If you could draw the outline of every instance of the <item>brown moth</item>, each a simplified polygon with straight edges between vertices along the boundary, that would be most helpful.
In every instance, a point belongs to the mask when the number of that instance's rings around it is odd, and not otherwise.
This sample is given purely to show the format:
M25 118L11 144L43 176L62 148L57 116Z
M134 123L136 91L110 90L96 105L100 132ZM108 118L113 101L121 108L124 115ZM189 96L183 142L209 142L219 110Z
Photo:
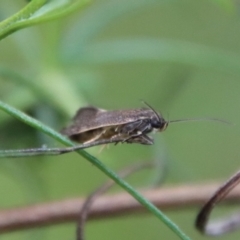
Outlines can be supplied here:
M145 145L151 145L155 142L148 134L152 132L161 132L165 130L169 123L196 121L216 121L228 124L231 124L224 120L213 118L203 118L183 119L167 121L149 105L144 102L149 108L144 108L125 110L117 110L109 111L91 106L80 108L73 119L73 124L61 131L61 132L72 140L80 143L79 145L65 148L36 148L0 151L0 157L20 157L42 155L53 155L62 154L103 144L115 143L116 144L120 142L144 144Z
M66 128L61 131L64 135L66 135L72 140L81 143L88 143L97 141L105 139L109 139L120 138L122 142L133 143L138 143L142 144L149 145L153 144L153 139L146 134L148 134L153 131L164 131L168 125L168 122L158 113L149 106L149 108L145 108L125 110L117 110L109 111L89 106L91 107L84 107L79 109L73 119L73 124Z

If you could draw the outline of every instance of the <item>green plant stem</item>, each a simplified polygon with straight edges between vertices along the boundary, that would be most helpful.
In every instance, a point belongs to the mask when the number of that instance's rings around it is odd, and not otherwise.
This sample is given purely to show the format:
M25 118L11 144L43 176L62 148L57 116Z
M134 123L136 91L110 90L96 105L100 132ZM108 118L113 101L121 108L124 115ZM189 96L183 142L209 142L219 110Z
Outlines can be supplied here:
M0 39L1 39L8 35L16 30L17 29L13 28L11 27L13 26L17 23L25 20L28 19L31 14L41 8L47 1L48 0L34 0L29 3L21 10L17 13L10 17L0 23Z
M151 212L171 229L180 239L185 240L191 240L186 234L182 232L180 228L175 224L156 207L141 195L131 186L126 182L123 179L119 178L117 174L108 168L100 161L96 158L83 150L75 151L99 169L114 181L125 190L141 204L147 208ZM0 109L19 120L52 137L56 140L68 146L74 146L74 144L68 139L52 129L22 112L5 103L0 100Z
M87 0L79 0L71 1L68 3L61 6L51 6L51 1L45 0L33 0L28 4L21 10L12 16L1 22L0 23L0 40L19 29L33 25L38 24L63 17L81 8L90 2ZM46 7L44 13L40 11L42 7ZM47 12L46 8L50 7Z

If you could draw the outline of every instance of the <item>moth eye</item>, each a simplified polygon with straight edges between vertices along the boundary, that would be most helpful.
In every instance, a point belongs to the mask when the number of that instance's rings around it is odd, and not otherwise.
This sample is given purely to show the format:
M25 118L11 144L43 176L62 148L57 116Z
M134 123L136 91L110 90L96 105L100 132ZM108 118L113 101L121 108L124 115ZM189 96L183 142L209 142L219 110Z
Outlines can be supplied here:
M155 128L160 128L163 126L163 122L162 124L159 120L156 119L153 119L151 123L152 127Z

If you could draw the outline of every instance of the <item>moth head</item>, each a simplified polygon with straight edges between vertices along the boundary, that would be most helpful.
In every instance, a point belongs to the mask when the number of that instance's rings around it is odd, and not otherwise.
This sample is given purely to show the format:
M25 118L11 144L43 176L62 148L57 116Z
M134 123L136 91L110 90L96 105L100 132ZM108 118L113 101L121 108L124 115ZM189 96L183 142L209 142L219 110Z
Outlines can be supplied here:
M156 131L160 131L160 132L164 131L167 127L168 126L168 122L166 121L161 117L159 116L161 115L156 115L158 116L154 116L151 120L151 125L155 130Z
M151 109L154 114L153 118L151 119L151 123L152 127L158 131L162 132L163 131L167 128L169 122L164 119L155 109L148 104L148 103L145 102L143 103L149 107L149 109Z
M164 131L164 129L165 131L168 126L169 122L164 120L164 118L161 124L161 127L159 129L160 132Z

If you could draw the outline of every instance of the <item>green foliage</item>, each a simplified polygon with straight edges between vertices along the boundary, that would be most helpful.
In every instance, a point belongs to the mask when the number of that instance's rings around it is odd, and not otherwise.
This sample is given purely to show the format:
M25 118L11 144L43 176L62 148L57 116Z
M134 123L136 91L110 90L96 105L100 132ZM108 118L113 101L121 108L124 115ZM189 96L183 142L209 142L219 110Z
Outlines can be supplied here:
M54 0L49 1L47 0L33 0L25 6L22 10L5 20L0 23L0 40L13 32L18 30L22 28L28 27L33 25L59 18L67 15L82 8L85 4L89 2L88 0L62 0L64 1Z

